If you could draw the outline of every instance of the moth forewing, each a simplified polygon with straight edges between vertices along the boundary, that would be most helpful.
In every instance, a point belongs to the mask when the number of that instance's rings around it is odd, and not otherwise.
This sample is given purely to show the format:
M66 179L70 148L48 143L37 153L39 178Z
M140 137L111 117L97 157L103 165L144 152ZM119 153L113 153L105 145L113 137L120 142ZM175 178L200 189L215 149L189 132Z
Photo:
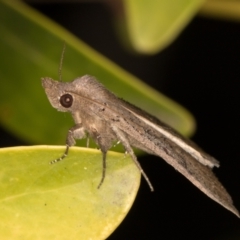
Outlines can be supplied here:
M132 109L126 106L122 106L130 113L131 113L142 121L146 126L150 126L170 140L183 149L191 155L198 161L204 165L211 167L211 168L215 166L219 168L219 162L215 159L201 150L199 147L192 142L190 140L186 139L168 126L167 126L163 123L161 121L157 121L157 123L155 123L146 118L145 116L150 115L142 110L138 109L138 112L136 112ZM125 105L127 104L129 103L125 103Z

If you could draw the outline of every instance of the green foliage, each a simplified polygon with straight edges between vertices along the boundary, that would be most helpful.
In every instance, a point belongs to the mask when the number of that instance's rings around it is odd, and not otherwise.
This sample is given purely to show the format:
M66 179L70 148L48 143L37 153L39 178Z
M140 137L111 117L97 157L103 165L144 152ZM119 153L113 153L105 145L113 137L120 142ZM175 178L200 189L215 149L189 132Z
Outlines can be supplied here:
M158 52L170 44L180 33L198 11L205 0L160 0L125 0L126 20L126 27L128 31L129 37L132 45L135 50L147 54L154 54Z
M61 162L49 166L49 161L60 156L65 151L63 147L34 146L36 147L26 147L6 148L0 150L0 162L1 166L0 183L0 210L1 214L0 235L0 239L56 239L60 240L65 239L105 239L118 226L129 210L136 196L140 181L140 174L130 158L118 153L109 152L107 162L107 175L103 184L100 189L96 189L101 179L102 170L101 151L91 149L71 148L69 157Z

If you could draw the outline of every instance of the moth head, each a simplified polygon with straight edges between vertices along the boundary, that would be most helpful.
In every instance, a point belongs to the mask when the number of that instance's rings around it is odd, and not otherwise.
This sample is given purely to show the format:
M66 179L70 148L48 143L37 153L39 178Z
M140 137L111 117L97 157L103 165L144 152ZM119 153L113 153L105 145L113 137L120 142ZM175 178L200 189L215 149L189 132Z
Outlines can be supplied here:
M65 111L70 111L70 109L73 103L73 96L65 91L68 83L67 83L56 81L48 77L46 77L41 79L42 81L42 85L44 89L49 101L53 107L60 111L67 112Z

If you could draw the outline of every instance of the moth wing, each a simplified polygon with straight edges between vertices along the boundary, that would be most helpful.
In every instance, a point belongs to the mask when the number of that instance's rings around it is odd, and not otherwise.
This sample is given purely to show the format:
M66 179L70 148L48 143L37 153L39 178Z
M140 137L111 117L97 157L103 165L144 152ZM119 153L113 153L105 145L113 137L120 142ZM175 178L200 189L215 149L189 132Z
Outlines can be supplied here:
M219 162L214 158L205 152L196 144L189 139L188 139L184 137L172 128L155 117L151 115L139 108L127 102L123 101L123 103L122 107L126 109L129 113L131 113L137 118L143 122L147 125L152 127L157 132L158 132L166 137L170 139L178 145L182 147L198 161L204 165L211 167L219 167Z
M205 153L197 147L192 142L188 145L189 141L185 141L184 144L179 144L179 140L185 140L184 138L169 127L150 115L139 109L123 101L123 105L117 107L121 113L120 107L123 111L125 110L124 118L121 119L121 124L117 122L116 123L121 130L127 134L129 140L132 145L153 154L161 157L183 175L197 187L208 196L235 214L240 218L238 211L234 206L231 197L219 181L210 168L214 165L218 166L218 162L209 155ZM200 156L208 157L208 159L211 164L204 164L196 158L196 153L200 152ZM165 131L160 131L162 127ZM185 146L189 146L187 150Z

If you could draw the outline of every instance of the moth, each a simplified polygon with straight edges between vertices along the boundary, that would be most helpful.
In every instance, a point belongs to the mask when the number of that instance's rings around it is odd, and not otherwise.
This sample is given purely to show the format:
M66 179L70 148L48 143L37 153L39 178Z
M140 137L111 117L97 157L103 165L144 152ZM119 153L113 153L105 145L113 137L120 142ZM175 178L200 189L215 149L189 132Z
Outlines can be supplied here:
M212 167L219 167L219 162L199 148L197 145L190 140L183 137L170 127L155 117L135 106L119 98L114 94L108 90L92 76L86 75L75 79L71 82L64 82L56 81L48 77L42 78L42 85L49 100L52 106L59 111L71 113L75 123L73 127L69 129L66 141L66 149L64 154L58 159L52 161L52 163L60 161L67 156L69 148L75 144L75 140L84 138L89 136L94 140L99 147L102 153L102 177L100 182L98 188L102 185L106 172L106 158L107 152L112 146L113 142L119 141L123 146L134 162L147 182L153 192L153 187L149 179L141 167L132 148L135 147L151 154L159 156L172 166L208 196L239 217L238 211L234 206L231 198L225 189L212 172Z

